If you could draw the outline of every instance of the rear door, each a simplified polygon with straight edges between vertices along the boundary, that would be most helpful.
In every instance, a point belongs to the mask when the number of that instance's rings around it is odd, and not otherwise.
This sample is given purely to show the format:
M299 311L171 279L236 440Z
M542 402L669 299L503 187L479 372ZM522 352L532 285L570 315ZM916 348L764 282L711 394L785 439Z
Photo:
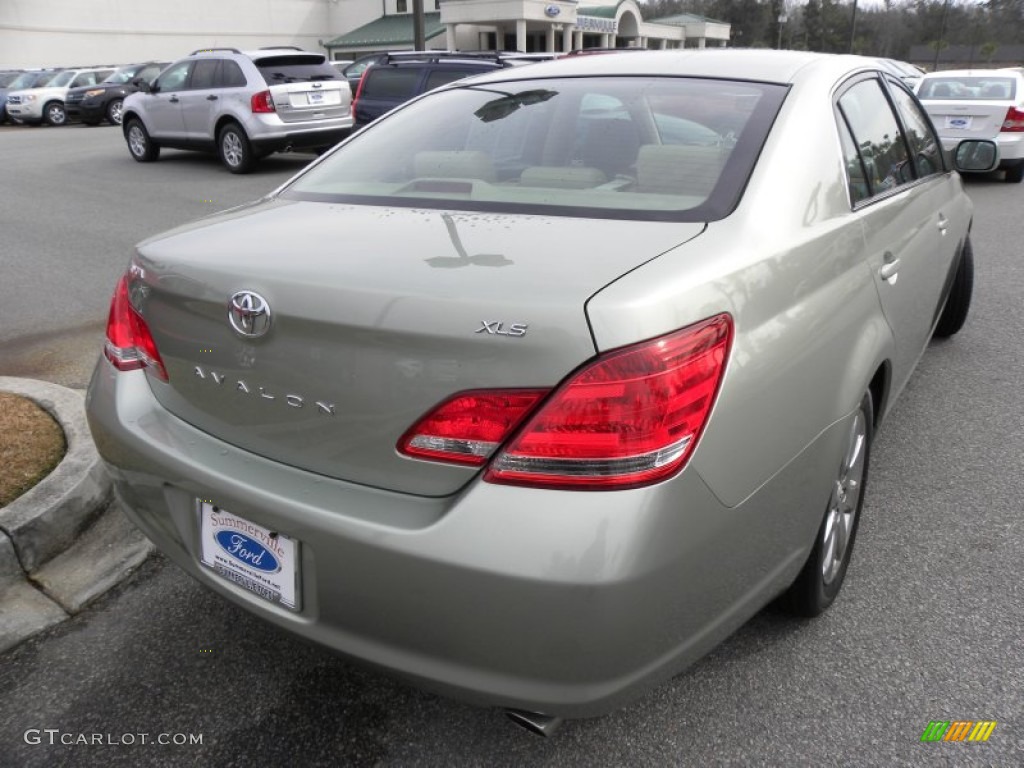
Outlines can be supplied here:
M888 92L877 77L866 77L848 87L838 100L839 123L853 204L861 213L868 256L881 304L897 343L893 365L894 392L902 387L930 338L945 285L949 278L959 245L947 232L962 230L950 225L968 213L952 206L958 181L945 171L938 150L938 140L911 96L898 85ZM889 92L899 109L890 101Z

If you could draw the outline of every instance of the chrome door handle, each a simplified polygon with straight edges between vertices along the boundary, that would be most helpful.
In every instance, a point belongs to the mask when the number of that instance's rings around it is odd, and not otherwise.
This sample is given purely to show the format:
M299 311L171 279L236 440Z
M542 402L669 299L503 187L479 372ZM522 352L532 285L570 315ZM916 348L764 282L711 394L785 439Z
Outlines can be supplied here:
M885 262L878 270L879 276L891 284L895 283L900 265L900 259L893 256L892 253L887 252L883 257Z
M945 235L948 229L949 223L947 218L940 213L937 222L937 227L939 230L941 235Z

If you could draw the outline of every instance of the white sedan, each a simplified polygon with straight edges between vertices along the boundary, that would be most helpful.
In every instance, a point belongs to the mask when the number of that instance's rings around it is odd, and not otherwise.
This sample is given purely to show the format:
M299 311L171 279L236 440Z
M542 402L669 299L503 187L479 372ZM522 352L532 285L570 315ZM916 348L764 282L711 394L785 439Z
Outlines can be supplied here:
M946 149L951 149L964 139L993 139L999 147L1000 169L1005 170L1005 181L1019 184L1024 178L1024 76L1019 69L991 69L987 70L952 70L926 74L918 86L917 94L933 122Z

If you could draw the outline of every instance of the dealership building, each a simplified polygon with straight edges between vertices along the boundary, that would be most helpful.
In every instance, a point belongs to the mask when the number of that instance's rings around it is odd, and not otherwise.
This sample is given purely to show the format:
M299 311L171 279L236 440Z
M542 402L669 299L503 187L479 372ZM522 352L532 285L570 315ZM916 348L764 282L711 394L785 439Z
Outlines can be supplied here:
M412 0L183 0L93 0L1 0L0 5L0 68L91 65L174 59L199 48L226 47L249 49L273 45L295 45L308 50L327 51L333 59L349 59L365 53L414 48ZM729 42L730 24L688 14L645 20L643 4L630 0L424 0L426 47L453 50L514 50L532 52L561 52L588 47L622 47L665 48L723 46Z

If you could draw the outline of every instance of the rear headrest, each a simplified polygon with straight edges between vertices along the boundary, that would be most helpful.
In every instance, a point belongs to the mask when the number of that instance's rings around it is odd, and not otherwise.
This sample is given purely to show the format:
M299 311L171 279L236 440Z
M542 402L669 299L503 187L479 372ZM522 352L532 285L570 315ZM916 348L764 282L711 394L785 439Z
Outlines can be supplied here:
M638 192L708 196L716 185L725 159L722 149L717 146L679 145L642 145L639 151L637 163L637 188Z

